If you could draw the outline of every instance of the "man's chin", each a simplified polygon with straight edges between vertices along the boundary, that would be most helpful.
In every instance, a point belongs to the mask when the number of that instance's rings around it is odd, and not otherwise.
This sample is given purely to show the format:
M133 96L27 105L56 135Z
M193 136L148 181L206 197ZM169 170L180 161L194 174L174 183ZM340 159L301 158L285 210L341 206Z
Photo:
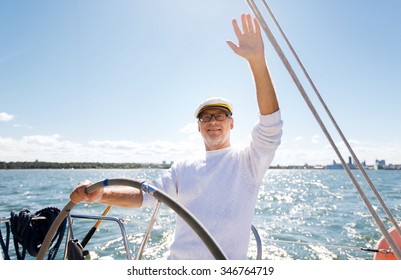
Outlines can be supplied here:
M208 151L209 150L215 150L230 146L229 145L229 142L227 145L226 143L223 139L219 138L220 139L208 139L205 141L205 145Z

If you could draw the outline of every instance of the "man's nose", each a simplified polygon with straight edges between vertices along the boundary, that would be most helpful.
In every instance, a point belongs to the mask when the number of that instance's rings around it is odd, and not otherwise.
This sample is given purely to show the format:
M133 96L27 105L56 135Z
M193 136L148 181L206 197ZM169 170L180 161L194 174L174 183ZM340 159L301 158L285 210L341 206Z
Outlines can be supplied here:
M216 122L217 122L215 115L211 115L210 122L213 122L211 121Z

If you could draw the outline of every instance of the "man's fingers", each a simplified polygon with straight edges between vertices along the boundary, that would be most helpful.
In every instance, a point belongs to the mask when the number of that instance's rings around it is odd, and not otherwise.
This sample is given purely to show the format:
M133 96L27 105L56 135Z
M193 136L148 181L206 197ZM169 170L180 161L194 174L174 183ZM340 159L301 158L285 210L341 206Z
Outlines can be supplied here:
M238 25L238 23L236 19L233 19L232 22L232 26L233 24L234 31L237 37L239 37L243 34L242 33Z
M256 18L254 18L255 32L257 34L261 33L260 32L260 25Z
M75 188L73 192L70 194L70 198L73 202L77 203L83 200L89 200L90 198L90 196L86 193L86 189L90 184L91 186L92 182L88 180L86 180L79 183L78 184Z
M243 32L244 34L249 33L248 25L247 20L247 16L246 14L242 14L241 16L242 26Z
M255 32L253 24L253 21L251 15L247 14L246 16L247 24L248 31L251 33L254 33Z
M236 54L238 50L238 46L234 43L233 42L228 40L229 41L226 41L230 48L231 48Z

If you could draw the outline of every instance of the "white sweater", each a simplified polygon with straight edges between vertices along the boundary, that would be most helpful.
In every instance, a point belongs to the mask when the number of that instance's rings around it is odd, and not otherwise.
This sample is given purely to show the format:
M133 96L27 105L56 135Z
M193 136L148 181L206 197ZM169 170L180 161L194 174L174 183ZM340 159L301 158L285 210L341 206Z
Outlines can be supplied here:
M280 143L282 131L282 123L279 111L270 115L261 115L260 120L255 126L252 133L252 141L246 149L236 150L231 147L213 151L207 151L203 159L182 162L173 165L161 179L150 183L163 190L176 199L201 221L223 250L229 259L247 259L247 254L249 243L253 215L259 189L265 174L273 159L276 150ZM168 259L215 259L200 239L184 221L178 217L176 227L175 236L170 248ZM155 199L145 193L143 206L150 206Z

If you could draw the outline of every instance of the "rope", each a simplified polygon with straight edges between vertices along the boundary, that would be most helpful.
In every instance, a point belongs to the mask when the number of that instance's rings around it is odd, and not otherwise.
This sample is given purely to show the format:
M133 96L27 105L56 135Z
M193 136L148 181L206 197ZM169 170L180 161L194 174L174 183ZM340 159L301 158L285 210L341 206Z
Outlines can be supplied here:
M47 233L60 211L58 208L53 207L49 207L38 211L35 214L35 216L39 216L46 217L46 221L32 221L32 225L37 231L38 238L37 243L41 245L45 238ZM58 230L55 236L54 236L50 245L57 239L56 243L49 249L48 260L55 258L62 241L65 232L66 226L66 219L61 225ZM34 250L35 254L31 256L37 256L38 252L39 252L40 246L36 246Z
M33 235L31 226L29 228L30 221L31 223L32 216L28 210L24 209L18 215L15 211L11 211L11 216L10 220L11 226L11 231L14 238L14 246L17 256L17 260L21 260L25 259L26 251L31 239L31 238L35 238ZM19 244L23 245L22 246L22 253L19 249Z
M6 243L4 243L3 237L0 228L0 244L4 253L4 260L10 260L10 257L8 253L9 247L10 231L10 227L9 223L6 223Z
M6 222L7 232L6 240L5 244L0 230L0 240L1 246L5 255L5 259L10 260L9 252L10 228L13 236L13 242L16 255L18 260L24 260L27 252L32 256L36 256L40 249L42 243L50 227L60 211L59 209L53 207L49 207L38 211L33 215L29 210L23 209L18 213L11 210L9 222ZM66 225L66 221L64 221L58 230L51 242L51 245L57 239L56 243L54 245L49 251L48 260L53 260L55 257L62 241L64 234ZM38 220L32 219L36 217L44 217L44 219Z
M338 149L331 136L319 115L298 78L285 55L265 21L262 15L253 0L246 0L249 6L265 32L272 45L276 51L304 99L321 128L341 162L362 199L383 235L390 245L398 259L401 259L401 251L394 240L389 233L377 214L369 200L364 193L358 182L352 173ZM346 140L342 133L340 133L345 143L347 143L347 148L350 150L360 169L363 169L352 149ZM326 108L326 112L330 115L338 131L339 128L328 109L323 102L323 106ZM301 63L295 52L287 40L286 40L289 45L294 55L297 59L298 63ZM266 8L270 10L264 0L262 0ZM301 65L302 70L306 73L305 68ZM368 180L372 188L373 185L370 180ZM286 38L283 34L281 28L279 28L282 35ZM322 101L322 99L316 90L320 100ZM307 75L308 80L311 82L309 75ZM314 85L311 86L315 89ZM368 176L365 172L364 175Z

